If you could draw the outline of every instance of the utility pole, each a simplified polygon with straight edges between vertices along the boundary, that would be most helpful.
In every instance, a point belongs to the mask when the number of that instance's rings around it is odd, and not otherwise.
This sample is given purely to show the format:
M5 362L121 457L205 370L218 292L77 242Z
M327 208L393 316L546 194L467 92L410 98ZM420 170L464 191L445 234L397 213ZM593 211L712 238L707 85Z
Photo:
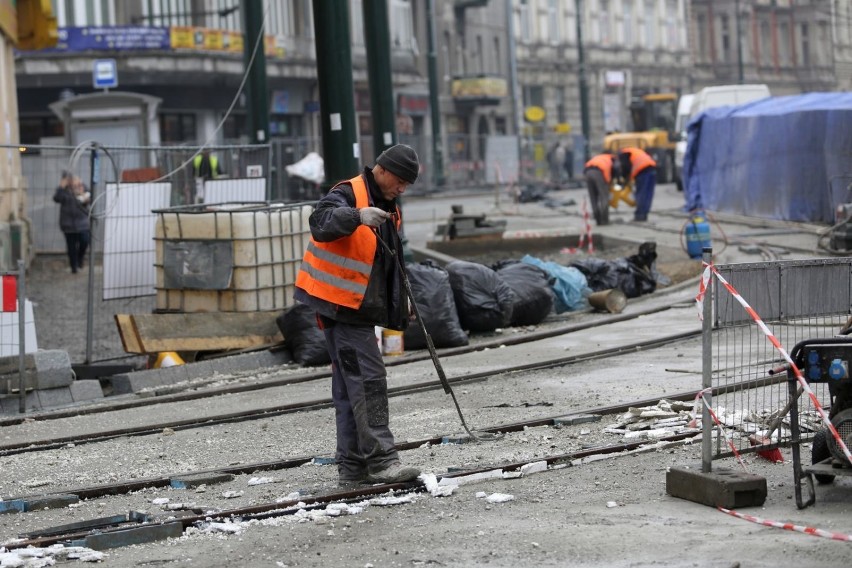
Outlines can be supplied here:
M517 139L517 150L518 170L515 179L521 180L523 155L521 142L522 138L521 99L519 92L517 65L517 51L514 26L514 17L512 4L512 0L505 0L505 11L507 34L507 46L509 53L509 83L511 96L512 112L512 120L514 129Z
M737 40L738 71L738 84L744 84L744 71L743 52L742 37L740 7L740 0L735 0L735 9L736 13L735 16Z
M324 190L330 189L338 180L347 179L358 173L360 152L356 137L352 66L350 41L348 0L312 0L315 26L315 43L320 106L325 180L322 186Z
M575 0L576 12L577 45L578 53L578 67L582 131L584 139L583 146L583 150L584 162L590 159L589 139L590 137L590 127L588 93L588 85L586 75L585 61L582 30L583 26L582 21L584 13L582 0Z
M244 60L248 77L247 87L248 101L248 129L252 142L264 144L268 142L269 120L265 53L263 35L263 9L262 0L243 0L244 56Z
M441 119L438 88L436 42L434 0L427 0L426 16L427 22L428 48L428 75L429 83L431 128L432 136L433 172L433 183L438 187L442 187L445 182L443 167L443 149L441 133Z
M387 0L367 0L362 3L371 105L374 156L378 157L384 150L396 144L397 136L395 125L393 90L390 55L391 54L387 7Z

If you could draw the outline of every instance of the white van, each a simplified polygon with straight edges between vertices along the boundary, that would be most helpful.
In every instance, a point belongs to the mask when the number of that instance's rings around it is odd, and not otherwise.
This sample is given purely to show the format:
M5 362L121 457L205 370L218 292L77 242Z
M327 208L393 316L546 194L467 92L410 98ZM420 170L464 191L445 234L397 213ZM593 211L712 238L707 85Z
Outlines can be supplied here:
M682 189L682 175L683 161L686 150L686 128L690 120L707 109L722 106L735 106L772 96L766 84L749 84L743 85L735 84L706 87L695 94L682 96L678 108L678 126L677 131L680 135L680 141L676 144L675 155L675 176L678 189ZM681 115L681 105L687 97L691 97L688 104L689 112L681 124Z
M687 134L686 130L691 114L691 106L696 94L685 94L680 97L678 103L675 127L675 131L679 136L675 145L674 164L674 180L677 186L678 190L682 191L682 173L683 163L687 142Z

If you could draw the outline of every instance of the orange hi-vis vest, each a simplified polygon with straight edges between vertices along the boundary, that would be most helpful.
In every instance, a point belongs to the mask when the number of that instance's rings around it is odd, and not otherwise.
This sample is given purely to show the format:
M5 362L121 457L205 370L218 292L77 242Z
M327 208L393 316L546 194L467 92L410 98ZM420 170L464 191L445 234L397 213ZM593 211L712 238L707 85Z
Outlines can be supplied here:
M599 169L602 173L607 184L611 183L612 167L614 155L610 154L600 154L593 157L585 163L585 168L589 168L593 167Z
M334 304L354 309L360 308L368 285L374 261L377 244L377 237L368 225L359 225L352 234L330 242L318 242L311 238L303 257L295 285L310 295ZM355 195L355 207L359 209L370 206L367 187L364 178L360 175L349 180Z
M652 167L656 167L657 163L647 152L638 148L628 147L621 150L621 152L627 153L630 155L631 165L631 179L635 179L638 174L645 169Z

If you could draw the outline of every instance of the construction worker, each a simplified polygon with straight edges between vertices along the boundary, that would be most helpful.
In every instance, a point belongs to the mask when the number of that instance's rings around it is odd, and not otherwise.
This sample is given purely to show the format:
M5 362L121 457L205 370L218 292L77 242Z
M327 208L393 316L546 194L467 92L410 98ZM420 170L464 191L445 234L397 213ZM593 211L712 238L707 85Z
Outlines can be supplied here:
M618 163L612 153L602 153L594 156L584 164L584 173L594 218L597 225L607 225L609 222L610 188L613 178L613 165Z
M398 260L402 254L401 223L397 199L418 176L419 162L415 149L399 144L384 151L376 160L375 165L349 180L338 183L317 204L309 219L312 238L304 255L296 281L295 299L315 309L319 326L324 332L332 364L332 395L336 413L338 483L342 487L353 487L363 483L390 483L410 481L418 477L419 469L401 465L389 424L386 371L375 333L375 326L397 330L404 330L409 319L409 302L405 295L404 264Z
M632 147L620 149L619 158L624 177L633 181L636 204L634 216L634 222L646 222L651 207L655 191L656 177L656 162L649 154L640 148Z
M195 156L193 160L193 165L194 177L201 178L205 181L216 179L224 174L219 163L218 157L211 154L209 148L204 148L201 153Z

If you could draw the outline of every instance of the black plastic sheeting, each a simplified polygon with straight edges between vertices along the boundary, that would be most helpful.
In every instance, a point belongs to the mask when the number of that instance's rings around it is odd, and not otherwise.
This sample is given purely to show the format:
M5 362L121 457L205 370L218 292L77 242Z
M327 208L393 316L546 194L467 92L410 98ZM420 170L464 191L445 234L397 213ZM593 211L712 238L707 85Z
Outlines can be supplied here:
M304 304L297 304L282 312L276 319L276 323L284 338L285 345L291 352L295 361L302 365L309 366L327 365L331 363L324 334L318 327L315 310Z
M431 261L426 261L419 263L410 263L405 266L418 311L435 347L455 347L468 345L470 339L461 326L449 278L448 272ZM413 323L407 327L403 335L405 347L411 349L422 349L427 347L426 339L419 323Z
M768 98L742 105L713 108L695 117L688 126L688 140L683 173L686 211L705 209L771 219L834 224L836 205L852 201L849 188L852 174L852 93L810 93L802 95Z
M446 267L453 292L457 310L462 327L473 332L487 332L510 325L515 297L514 293L495 271L484 265L466 261L457 260L449 263Z
M545 319L553 310L555 299L555 294L552 288L554 280L546 271L533 265L516 260L500 261L492 267L498 275L512 290L515 296L512 312L511 325L516 326L536 325Z

